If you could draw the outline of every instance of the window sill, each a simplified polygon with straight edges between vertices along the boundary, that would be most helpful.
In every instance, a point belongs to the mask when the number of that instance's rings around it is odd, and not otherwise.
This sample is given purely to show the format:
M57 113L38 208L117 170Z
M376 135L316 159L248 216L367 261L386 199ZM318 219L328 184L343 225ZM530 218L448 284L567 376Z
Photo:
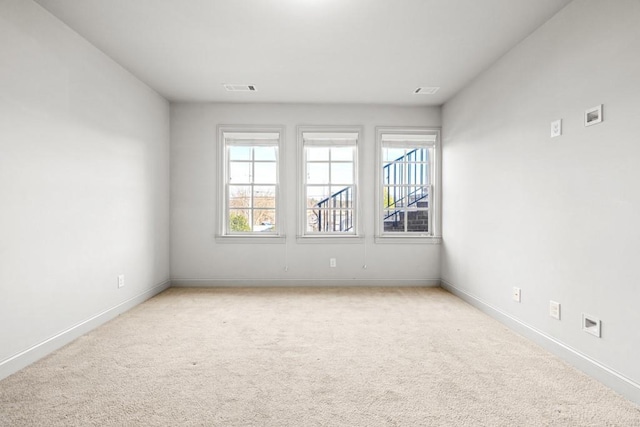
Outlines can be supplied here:
M363 236L353 235L299 235L295 238L297 243L308 244L329 243L328 244L334 243L345 244L353 244L364 243L365 240Z
M381 236L375 236L375 243L390 244L424 244L437 245L442 244L442 236L422 236L418 235L414 236L383 235Z
M283 235L252 235L254 234L245 236L241 235L214 235L216 243L236 243L253 244L257 243L274 244L282 244L286 243L286 237Z

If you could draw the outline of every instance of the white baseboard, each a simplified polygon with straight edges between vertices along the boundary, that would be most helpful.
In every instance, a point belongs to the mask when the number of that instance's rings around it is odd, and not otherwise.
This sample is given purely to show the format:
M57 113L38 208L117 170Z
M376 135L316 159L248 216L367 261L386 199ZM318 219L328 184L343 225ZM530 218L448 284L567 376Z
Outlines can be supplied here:
M636 404L640 406L640 385L629 378L538 329L531 326L494 306L442 279L441 287L455 295L504 324L511 329L541 346L583 372L599 381Z
M369 286L374 287L436 287L440 286L440 279L181 279L177 278L171 280L171 287L344 287L348 286L357 287Z
M170 287L170 280L167 280L140 294L120 303L77 324L35 345L0 362L0 380L20 370L101 325L165 290Z

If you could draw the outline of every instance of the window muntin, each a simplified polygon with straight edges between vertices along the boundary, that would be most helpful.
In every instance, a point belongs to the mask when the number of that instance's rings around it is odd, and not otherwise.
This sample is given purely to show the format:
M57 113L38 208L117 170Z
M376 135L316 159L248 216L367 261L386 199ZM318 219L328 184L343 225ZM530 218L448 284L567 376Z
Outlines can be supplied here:
M436 235L434 218L437 211L436 182L438 136L438 131L415 131L399 132L391 130L383 131L378 130L380 165L380 175L378 192L380 201L379 210L379 235L391 237L428 237Z
M303 132L301 134L303 149L303 201L304 205L303 220L303 235L309 236L342 235L355 235L357 228L357 200L356 196L357 176L357 143L359 134L355 132Z
M224 190L223 235L277 235L279 230L278 223L278 212L279 182L278 177L280 132L222 132L224 159Z

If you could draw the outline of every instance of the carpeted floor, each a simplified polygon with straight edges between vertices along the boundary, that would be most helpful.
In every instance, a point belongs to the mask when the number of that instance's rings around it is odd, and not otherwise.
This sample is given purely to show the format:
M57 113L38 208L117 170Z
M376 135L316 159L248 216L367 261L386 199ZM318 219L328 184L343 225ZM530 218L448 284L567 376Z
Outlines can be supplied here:
M445 291L435 288L354 288L180 289L170 289L38 362L0 382L0 425L5 426L499 426L640 426L640 409L620 396Z

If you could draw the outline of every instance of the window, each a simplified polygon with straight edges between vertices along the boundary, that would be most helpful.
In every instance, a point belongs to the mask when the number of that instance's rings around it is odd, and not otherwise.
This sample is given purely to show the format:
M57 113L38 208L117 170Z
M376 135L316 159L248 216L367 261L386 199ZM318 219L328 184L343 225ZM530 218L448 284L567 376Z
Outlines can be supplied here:
M439 235L439 171L440 165L439 154L439 130L431 129L411 129L379 128L377 132L379 161L378 172L378 237L433 237Z
M302 236L345 236L357 234L357 144L359 136L359 128L338 129L316 128L299 128L299 137L302 148L302 222Z
M281 129L266 129L252 130L221 127L219 133L223 175L222 179L223 185L221 192L224 196L221 218L222 236L275 236L279 234L280 227L279 210L279 149L281 137Z

